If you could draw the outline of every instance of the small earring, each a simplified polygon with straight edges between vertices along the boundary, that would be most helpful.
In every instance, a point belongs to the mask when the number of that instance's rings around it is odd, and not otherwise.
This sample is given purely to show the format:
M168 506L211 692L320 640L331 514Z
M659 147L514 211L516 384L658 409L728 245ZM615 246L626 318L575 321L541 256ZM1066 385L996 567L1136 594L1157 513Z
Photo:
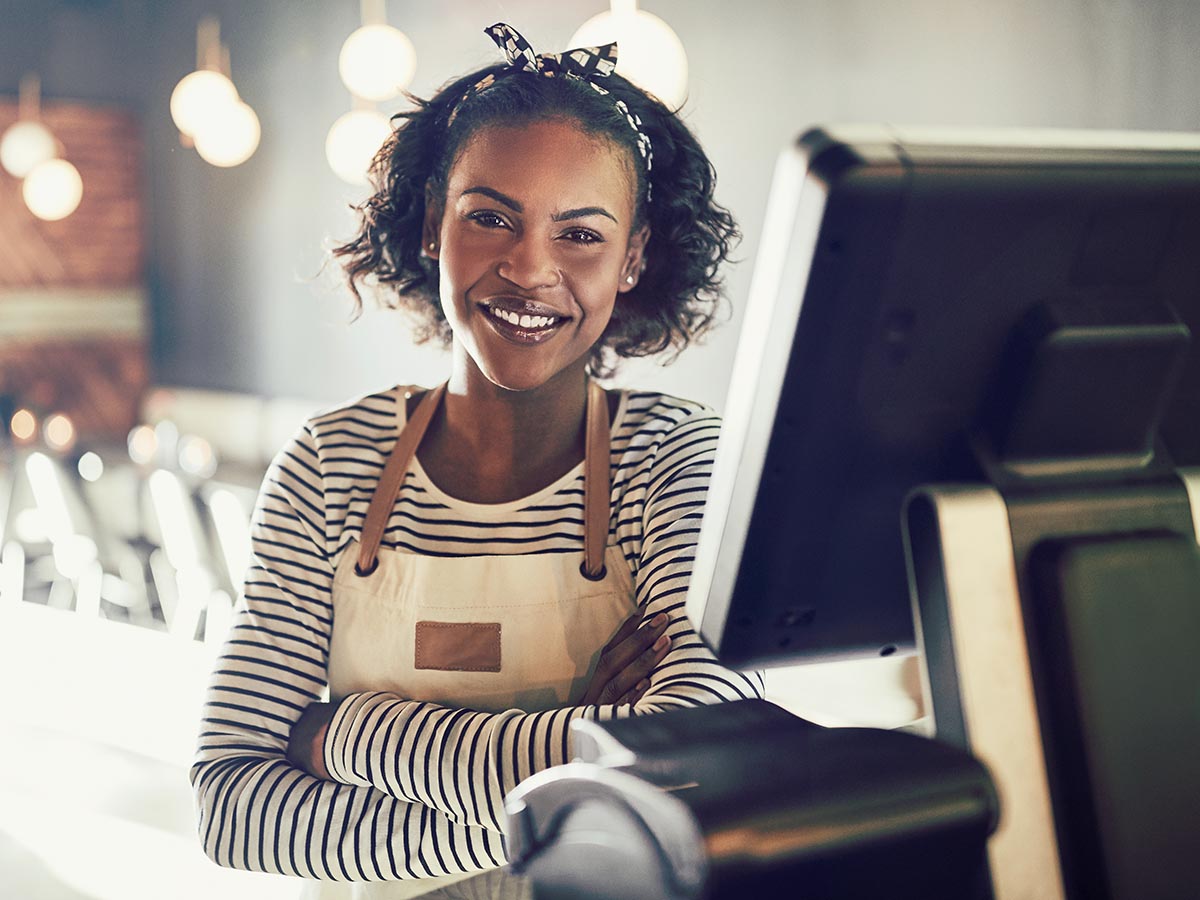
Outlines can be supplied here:
M632 285L634 284L634 278L632 274L629 274L625 280L627 284Z
M428 245L428 249L432 252L436 249L436 242L431 241Z

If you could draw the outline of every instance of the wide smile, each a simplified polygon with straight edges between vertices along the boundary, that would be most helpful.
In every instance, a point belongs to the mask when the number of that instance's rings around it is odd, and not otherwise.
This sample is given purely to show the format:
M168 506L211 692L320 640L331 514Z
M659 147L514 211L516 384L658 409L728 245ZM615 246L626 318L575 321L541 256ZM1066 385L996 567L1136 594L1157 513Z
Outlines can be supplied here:
M549 339L570 321L570 317L556 315L548 310L531 308L519 309L497 304L483 304L481 308L487 321L500 336L511 342L521 344L537 344Z

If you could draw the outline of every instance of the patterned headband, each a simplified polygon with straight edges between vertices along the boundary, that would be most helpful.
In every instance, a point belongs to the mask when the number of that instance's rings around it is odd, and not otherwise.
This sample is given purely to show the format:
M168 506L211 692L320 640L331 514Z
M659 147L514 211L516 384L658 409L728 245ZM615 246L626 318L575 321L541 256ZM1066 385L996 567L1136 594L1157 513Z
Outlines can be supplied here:
M610 92L597 83L596 79L607 78L616 69L618 49L615 42L598 47L573 49L561 54L535 54L529 42L512 27L504 23L498 23L484 30L505 54L507 67L498 74L502 78L510 73L525 72L551 77L563 77L581 81L603 96L609 96ZM647 203L650 198L650 183L649 174L652 168L653 155L650 139L642 129L641 119L619 98L613 104L626 119L636 135L637 145L645 164L647 175ZM452 124L464 102L490 88L497 80L497 74L489 74L469 88L453 109L447 123Z

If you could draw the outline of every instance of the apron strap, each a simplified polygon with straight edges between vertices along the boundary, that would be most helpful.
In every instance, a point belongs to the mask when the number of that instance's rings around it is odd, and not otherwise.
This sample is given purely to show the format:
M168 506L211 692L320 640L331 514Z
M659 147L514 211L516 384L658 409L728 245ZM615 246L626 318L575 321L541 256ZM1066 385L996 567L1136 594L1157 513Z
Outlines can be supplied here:
M584 486L584 535L585 557L579 571L589 580L600 581L607 575L604 558L607 541L610 511L610 427L607 398L604 390L595 381L589 381L586 416ZM405 475L430 422L445 393L446 387L445 382L425 394L394 445L369 504L363 527L355 572L360 576L370 575L378 566L378 551L382 537Z
M607 575L604 559L608 535L610 514L611 442L607 396L603 388L593 380L589 380L586 420L584 484L584 529L585 558L580 568L582 576L593 581L600 581Z
M401 484L419 444L445 392L446 383L427 391L401 433L387 461L369 505L362 530L358 561L355 566L356 573L362 577L371 574L378 565L377 553L386 524L396 501Z

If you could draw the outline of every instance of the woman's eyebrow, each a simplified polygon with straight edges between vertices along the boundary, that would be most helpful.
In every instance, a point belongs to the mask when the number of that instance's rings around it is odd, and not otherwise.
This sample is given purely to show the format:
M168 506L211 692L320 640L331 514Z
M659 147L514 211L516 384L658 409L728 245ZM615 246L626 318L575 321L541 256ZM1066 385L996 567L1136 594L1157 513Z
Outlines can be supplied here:
M462 193L463 196L470 194L480 194L489 197L519 213L524 212L523 205L514 199L492 188L484 186L476 186L465 189Z
M596 215L604 216L619 224L617 218L604 208L594 206L567 210L553 215L552 220L557 222Z
M478 185L463 190L461 195L479 194L493 199L518 213L524 213L523 204L495 189L482 185ZM596 215L604 216L619 224L618 219L610 212L602 207L592 206L566 210L553 215L552 220L557 222Z

